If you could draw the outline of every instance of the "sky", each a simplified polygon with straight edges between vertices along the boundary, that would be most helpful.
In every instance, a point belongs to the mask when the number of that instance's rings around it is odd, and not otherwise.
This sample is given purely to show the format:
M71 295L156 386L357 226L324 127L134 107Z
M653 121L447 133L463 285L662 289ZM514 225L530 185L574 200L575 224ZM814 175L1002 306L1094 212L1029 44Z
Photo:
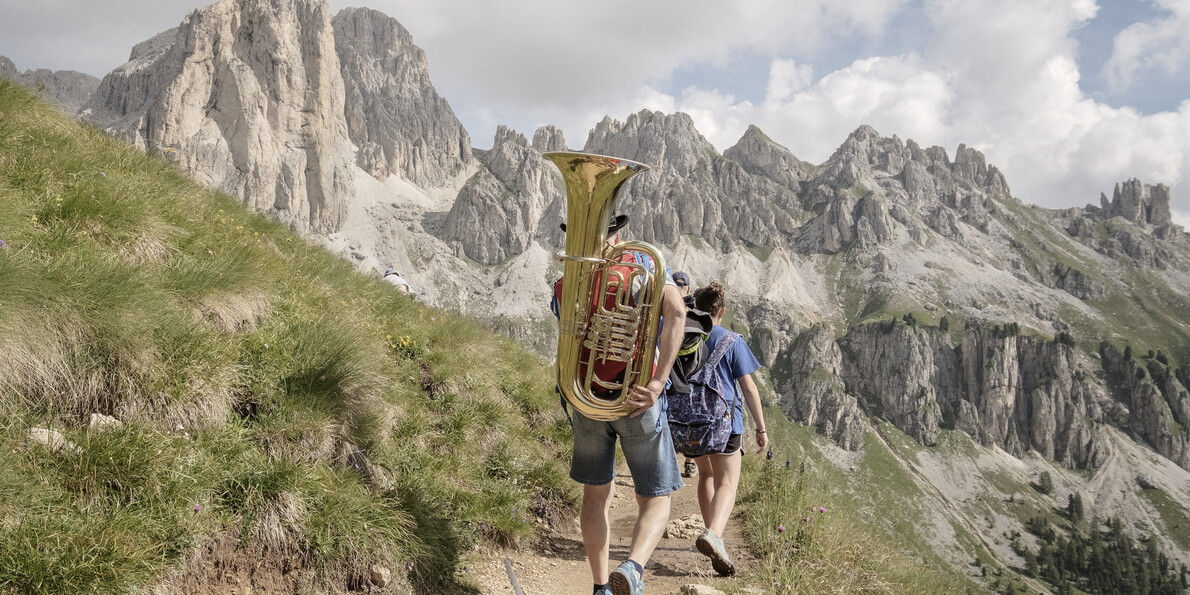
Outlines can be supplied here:
M329 0L332 10L363 5L397 18L426 53L432 82L466 127L475 147L490 147L497 125L504 124L530 137L540 124L558 125L572 148L582 148L589 130L606 115L621 121L641 109L690 114L699 130L720 152L731 147L752 123L803 160L821 164L859 125L868 124L884 135L943 147L952 158L960 143L980 150L1006 177L1013 194L1025 202L1053 208L1098 204L1101 191L1110 198L1116 184L1132 178L1170 186L1175 220L1190 229L1190 0L735 0L560 2L556 0L485 1L481 0ZM132 45L176 24L205 0L0 0L0 52L21 68L76 69L99 77L124 62Z

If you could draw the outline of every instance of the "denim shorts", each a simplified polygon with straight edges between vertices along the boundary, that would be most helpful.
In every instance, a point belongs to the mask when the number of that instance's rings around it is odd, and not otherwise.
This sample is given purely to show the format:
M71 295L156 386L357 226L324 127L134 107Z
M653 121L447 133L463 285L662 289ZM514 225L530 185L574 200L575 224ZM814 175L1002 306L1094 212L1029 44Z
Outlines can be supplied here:
M587 485L604 485L615 479L615 448L618 437L632 476L635 494L647 497L664 496L682 487L683 483L675 455L669 428L660 402L637 417L624 417L610 422L591 420L572 408L569 409L574 438L574 446L570 477L576 482Z

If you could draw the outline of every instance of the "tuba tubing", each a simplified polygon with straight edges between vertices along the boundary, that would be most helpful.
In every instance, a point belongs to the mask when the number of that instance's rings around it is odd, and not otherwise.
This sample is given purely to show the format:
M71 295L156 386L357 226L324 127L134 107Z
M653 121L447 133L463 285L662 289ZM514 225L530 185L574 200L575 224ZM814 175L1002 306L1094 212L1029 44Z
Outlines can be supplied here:
M607 232L620 188L632 175L650 169L646 165L628 160L593 154L565 152L549 152L542 155L559 167L565 184L567 203L567 226L565 249L555 255L563 264L563 281L559 309L559 328L556 366L558 387L566 401L586 417L602 421L611 421L625 416L634 409L626 404L632 385L646 384L652 375L659 331L665 262L659 251L648 243L636 241L623 242L606 248ZM600 379L594 376L594 363L611 360L626 363L623 381ZM649 273L643 265L617 262L624 251L641 252L651 257L659 274ZM612 264L629 266L632 270L627 277L611 269ZM609 291L614 297L613 307L608 308L606 302ZM615 395L609 399L597 393Z

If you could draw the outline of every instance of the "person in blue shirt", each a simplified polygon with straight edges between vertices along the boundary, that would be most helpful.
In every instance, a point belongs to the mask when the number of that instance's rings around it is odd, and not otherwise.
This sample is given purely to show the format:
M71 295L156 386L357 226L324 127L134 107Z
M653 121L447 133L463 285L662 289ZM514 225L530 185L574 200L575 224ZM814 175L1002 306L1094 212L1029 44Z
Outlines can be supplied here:
M732 396L735 404L732 423L732 433L722 453L699 456L695 459L698 469L697 489L699 504L706 529L695 541L699 551L711 559L713 568L722 576L735 574L735 566L725 548L721 537L734 506L741 469L744 428L743 411L745 404L755 424L756 453L765 452L769 445L764 417L758 391L751 376L761 365L743 340L738 338L717 365L716 373L720 375L722 386L731 387L736 391ZM726 310L726 290L720 283L713 283L694 292L695 308L711 314L714 325L707 341L708 350L714 352L716 345L730 332L720 325ZM742 390L743 398L738 398Z

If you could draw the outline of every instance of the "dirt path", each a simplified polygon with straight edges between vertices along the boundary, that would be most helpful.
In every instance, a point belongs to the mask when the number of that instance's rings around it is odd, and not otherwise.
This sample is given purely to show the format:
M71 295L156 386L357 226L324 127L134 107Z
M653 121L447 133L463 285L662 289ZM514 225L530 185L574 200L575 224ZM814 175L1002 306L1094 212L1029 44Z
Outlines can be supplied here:
M551 528L544 533L551 535L540 547L521 551L497 551L481 554L468 570L478 578L484 594L512 594L513 590L503 562L505 556L511 560L518 581L525 595L585 595L590 592L592 583L577 521L568 526ZM645 591L650 594L676 594L687 584L715 585L740 578L722 579L713 571L709 560L695 549L693 542L702 528L696 493L697 478L684 479L687 485L673 494L671 504L670 528L672 532L686 535L667 535L659 544L645 570ZM613 566L627 556L636 510L631 478L626 467L620 466L611 510L612 528L611 558ZM727 525L724 541L738 568L745 567L752 562L744 548L737 521L734 517Z

